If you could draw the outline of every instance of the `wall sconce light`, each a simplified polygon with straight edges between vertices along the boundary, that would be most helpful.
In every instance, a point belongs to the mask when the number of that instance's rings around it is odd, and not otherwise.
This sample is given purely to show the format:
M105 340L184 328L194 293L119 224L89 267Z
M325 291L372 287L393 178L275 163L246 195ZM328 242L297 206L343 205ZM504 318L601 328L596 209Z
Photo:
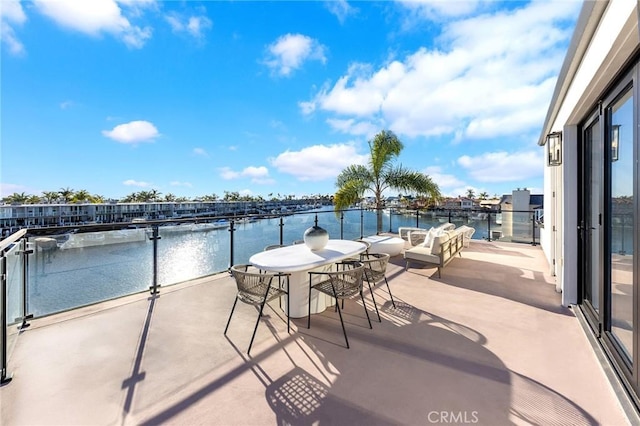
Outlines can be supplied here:
M562 164L562 132L554 132L547 135L546 139L547 151L548 166L556 166Z
M619 142L620 124L616 125L612 125L611 132L611 161L613 162L618 161L619 157L619 146L620 140Z

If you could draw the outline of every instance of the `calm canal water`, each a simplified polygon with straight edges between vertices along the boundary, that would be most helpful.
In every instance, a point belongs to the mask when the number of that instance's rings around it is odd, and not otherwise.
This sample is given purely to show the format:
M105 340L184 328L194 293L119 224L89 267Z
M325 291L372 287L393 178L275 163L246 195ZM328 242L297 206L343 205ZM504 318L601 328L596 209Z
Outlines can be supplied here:
M153 242L146 238L139 241L100 245L78 248L37 251L29 260L29 311L37 317L145 290L151 286L153 281ZM197 232L164 232L161 226L158 244L158 284L164 286L224 271L230 266L230 233L228 228ZM246 263L252 254L263 250L265 246L280 243L280 219L262 219L254 222L235 224L233 264ZM328 230L330 238L340 238L341 230L340 220L328 209L283 217L283 243L288 244L301 239L305 230L313 224L317 213L319 225ZM343 239L354 239L375 234L375 212L363 211L363 229L361 230L361 211L350 211L345 213L342 227ZM391 227L395 233L400 226L416 226L416 217L392 215ZM475 238L480 239L486 237L486 220L468 224L476 228ZM429 227L441 223L436 219L420 218L420 227ZM389 216L384 216L383 231L389 231Z

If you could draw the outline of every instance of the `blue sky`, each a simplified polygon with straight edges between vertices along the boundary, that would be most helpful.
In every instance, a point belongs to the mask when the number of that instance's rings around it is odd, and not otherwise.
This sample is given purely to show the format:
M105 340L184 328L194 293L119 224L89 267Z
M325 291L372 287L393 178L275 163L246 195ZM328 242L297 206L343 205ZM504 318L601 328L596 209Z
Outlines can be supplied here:
M537 142L555 84L582 3L577 1L450 1L376 2L316 1L254 2L126 0L26 1L1 0L1 151L0 196L23 192L34 194L68 187L116 199L144 189L188 197L236 191L256 196L334 194L336 175L348 165L367 162L368 140L383 128L395 132L405 145L399 161L403 166L429 174L446 196L463 195L467 189L501 195L521 186L542 193L544 152Z

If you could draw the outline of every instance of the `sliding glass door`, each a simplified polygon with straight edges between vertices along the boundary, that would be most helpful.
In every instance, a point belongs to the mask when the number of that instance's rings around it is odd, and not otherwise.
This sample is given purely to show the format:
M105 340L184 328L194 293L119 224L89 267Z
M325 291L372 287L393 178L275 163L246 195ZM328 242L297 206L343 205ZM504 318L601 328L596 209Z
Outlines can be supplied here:
M610 218L608 222L608 244L610 249L606 266L610 273L610 284L608 290L610 298L610 327L607 327L621 355L630 366L634 364L634 342L637 326L635 319L635 295L637 291L634 273L634 241L637 234L634 222L634 196L636 183L634 177L635 158L634 154L633 119L634 108L632 87L627 87L605 111L607 120L606 132L610 154L609 162L610 166L609 200Z
M581 178L583 190L582 195L582 217L579 227L579 237L581 241L582 277L582 286L583 302L587 310L588 318L595 332L600 335L601 312L600 305L603 279L602 275L603 243L603 230L602 223L604 208L603 198L604 193L603 188L604 165L603 160L603 145L601 136L599 115L594 115L586 126L583 131L582 169Z
M634 82L640 74L640 68L636 67L607 94L590 117L586 118L581 128L581 142L579 146L579 213L578 222L579 270L582 310L621 374L637 393L640 388L639 369L640 357L638 347L639 337L638 316L639 295L638 288L638 260L634 254L638 250L640 230L638 226L638 163L639 159L636 126L638 125L637 86Z

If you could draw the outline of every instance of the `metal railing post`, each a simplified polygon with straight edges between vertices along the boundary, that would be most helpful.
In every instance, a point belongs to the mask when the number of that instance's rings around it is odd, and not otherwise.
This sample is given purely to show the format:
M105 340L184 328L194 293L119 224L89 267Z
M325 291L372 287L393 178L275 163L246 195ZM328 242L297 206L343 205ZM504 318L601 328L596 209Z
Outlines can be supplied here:
M340 223L340 239L344 239L344 211L341 210Z
M360 237L361 239L364 238L364 211L362 207L360 209Z
M318 226L318 215L319 214L315 213L314 226L318 227L316 226Z
M26 321L33 318L33 314L28 314L28 263L29 255L34 253L34 249L27 249L27 242L26 238L21 240L21 248L20 253L22 256L22 272L21 270L22 278L22 318L17 318L22 320L22 324L20 325L20 329L29 327L30 324Z
M536 212L532 213L532 246L536 246L537 245L536 242L535 230L536 226L535 217L535 213Z
M393 213L392 215L392 210L393 209L389 208L389 231L387 232L391 233L392 231L392 219Z
M8 372L8 356L7 347L8 341L7 318L7 273L6 256L2 252L0 260L0 290L2 293L1 297L2 302L0 305L0 324L1 344L2 348L0 352L0 384L5 384L12 380L12 376Z
M280 227L279 234L279 240L280 238L279 244L281 245L285 244L283 242L283 226L284 228L283 218L281 215L279 218L279 229Z
M152 282L152 286L150 286L150 291L152 295L159 293L158 286L159 288L158 281L158 240L162 238L159 235L159 229L158 225L152 225L152 235L149 237L153 244L153 263Z
M491 242L491 215L492 211L488 212L487 223L487 241Z
M419 225L419 209L416 209L416 226L418 229Z
M228 270L230 271L232 266L234 265L234 234L235 228L234 226L235 222L232 218L230 221L230 225L228 230L230 233L230 261Z

